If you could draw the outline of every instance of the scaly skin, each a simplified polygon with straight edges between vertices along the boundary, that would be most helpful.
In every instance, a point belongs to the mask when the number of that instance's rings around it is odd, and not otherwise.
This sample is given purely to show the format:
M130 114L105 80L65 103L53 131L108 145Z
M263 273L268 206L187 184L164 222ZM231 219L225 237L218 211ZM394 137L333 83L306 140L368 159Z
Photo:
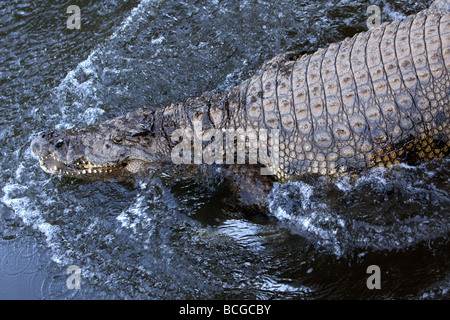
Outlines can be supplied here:
M449 107L450 103L450 17L448 0L438 0L428 9L402 20L384 24L308 55L298 56L294 53L281 54L265 64L253 77L227 92L219 94L204 93L201 97L154 111L141 109L109 121L77 131L46 132L33 140L32 151L41 158L41 167L47 172L74 176L134 173L150 165L171 161L171 152L178 142L172 141L172 135L176 129L193 129L196 122L201 124L203 130L212 129L247 128L257 131L280 129L279 152L279 166L259 160L259 164L269 167L280 182L306 173L331 174L380 166L389 166L398 162L426 160L446 156L450 145Z

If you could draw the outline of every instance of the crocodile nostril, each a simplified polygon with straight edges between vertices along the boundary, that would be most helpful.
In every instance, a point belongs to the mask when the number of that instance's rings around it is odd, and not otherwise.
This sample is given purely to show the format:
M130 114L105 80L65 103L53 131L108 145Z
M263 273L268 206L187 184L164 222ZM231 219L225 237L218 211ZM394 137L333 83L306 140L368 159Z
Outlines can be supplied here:
M61 139L57 141L55 145L56 148L60 148L63 144L63 140Z
M40 136L43 140L44 139L48 137L52 137L52 136L54 133L54 131L45 131L41 133Z

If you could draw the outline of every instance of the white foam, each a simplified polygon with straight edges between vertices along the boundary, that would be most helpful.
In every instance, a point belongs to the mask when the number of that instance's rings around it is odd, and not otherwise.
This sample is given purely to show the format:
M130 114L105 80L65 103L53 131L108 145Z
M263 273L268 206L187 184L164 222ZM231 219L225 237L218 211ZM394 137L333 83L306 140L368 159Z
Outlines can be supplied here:
M28 208L29 200L27 197L16 197L12 194L21 193L26 193L29 187L16 183L7 184L1 189L4 193L2 200L3 203L14 210L16 214L20 215L23 219L25 223L34 218L40 216L40 212L36 210L32 210L31 208Z
M413 170L407 173L400 171L376 170L355 180L345 177L338 180L334 186L337 190L344 191L343 197L355 198L359 202L360 210L347 211L343 208L334 206L336 202L328 198L323 185L314 186L301 181L275 185L268 198L270 213L294 232L303 236L319 246L329 249L337 256L355 249L369 247L380 250L403 249L424 240L430 239L447 234L450 229L449 216L442 212L437 207L448 204L449 194L444 190L437 188L435 184L428 181L434 175L426 173L427 168L405 167L404 170ZM392 190L397 193L396 197L408 199L398 205L401 206L383 216L383 211L389 209L389 205L382 204L382 209L378 212L371 212L376 201L396 201L389 198ZM422 200L426 200L430 206L436 206L438 212L429 211L420 209ZM402 205L408 208L417 208L410 212L402 212ZM416 172L421 172L422 180L416 178ZM403 177L401 183L397 183L399 176ZM365 194L363 190L371 190L369 195ZM367 210L364 201L368 201ZM348 212L355 212L356 216Z
M153 191L148 189L148 182L144 181L137 181L136 187L137 187L142 191L135 196L134 200L127 209L123 210L115 219L120 222L122 228L130 229L134 234L139 233L139 226L143 225L152 226L154 218L147 213L153 211L149 207L150 204L159 203L160 197ZM154 226L151 228L146 228L146 232L152 232ZM153 195L153 198L149 199L149 195ZM149 186L152 188L153 186Z
M100 115L104 114L104 110L97 107L90 107L86 109L81 116L84 122L88 124L94 124L96 118L97 119Z
M157 38L151 40L151 44L160 44L165 41L165 37L163 36L161 36Z
M130 229L136 233L136 227L139 222L143 219L152 220L151 217L144 217L142 212L147 212L146 208L144 204L145 196L141 195L137 195L135 200L127 210L122 211L116 219L120 222L122 227Z
M14 211L15 215L21 219L25 225L29 226L38 231L43 235L48 246L52 252L52 260L57 263L66 263L59 247L59 241L54 240L60 238L60 228L57 226L49 224L42 216L42 212L38 209L35 208L39 207L33 203L28 196L22 196L28 192L28 187L17 183L11 183L5 185L2 189L4 194L1 200L3 203Z

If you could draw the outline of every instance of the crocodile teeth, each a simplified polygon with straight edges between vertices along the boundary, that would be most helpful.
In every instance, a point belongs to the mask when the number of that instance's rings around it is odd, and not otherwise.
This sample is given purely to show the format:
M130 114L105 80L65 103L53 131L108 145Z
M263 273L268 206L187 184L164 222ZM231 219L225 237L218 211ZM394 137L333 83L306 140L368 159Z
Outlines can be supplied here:
M68 170L61 169L58 165L54 165L48 168L56 173L63 174L69 176L84 175L89 174L93 174L112 173L115 169L123 167L123 164L96 164L90 161L86 160L79 160L75 161L70 164L65 164L65 162L61 160L53 154L49 154L43 157L39 157L39 162L41 166L46 166L45 161L43 161L47 159L56 161L61 163L68 167L72 167Z

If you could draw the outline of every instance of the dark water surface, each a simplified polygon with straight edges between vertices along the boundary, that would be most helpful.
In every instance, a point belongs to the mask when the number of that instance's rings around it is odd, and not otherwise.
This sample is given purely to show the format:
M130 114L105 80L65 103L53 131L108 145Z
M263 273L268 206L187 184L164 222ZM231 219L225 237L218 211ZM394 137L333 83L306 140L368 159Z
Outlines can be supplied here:
M213 169L207 179L196 180L173 167L156 168L136 181L92 182L49 176L42 171L28 146L38 132L53 128L69 128L98 122L141 107L156 108L213 90L226 90L248 77L264 61L281 52L291 49L311 51L366 29L366 1L249 0L175 1L53 1L39 2L6 0L0 2L0 150L1 154L0 229L0 299L246 299L369 299L435 299L450 298L450 233L448 159L442 159L416 167L398 166L391 170L379 170L354 179L346 177L334 182L313 179L276 186L267 200L270 206L270 216L250 217L226 209L227 192ZM428 6L411 0L391 1L371 1L381 7L383 21L404 17ZM66 28L67 8L71 3L81 6L81 30L70 30ZM378 265L381 271L381 290L369 290L366 285L369 265ZM81 268L81 289L69 289L67 269L71 264Z

